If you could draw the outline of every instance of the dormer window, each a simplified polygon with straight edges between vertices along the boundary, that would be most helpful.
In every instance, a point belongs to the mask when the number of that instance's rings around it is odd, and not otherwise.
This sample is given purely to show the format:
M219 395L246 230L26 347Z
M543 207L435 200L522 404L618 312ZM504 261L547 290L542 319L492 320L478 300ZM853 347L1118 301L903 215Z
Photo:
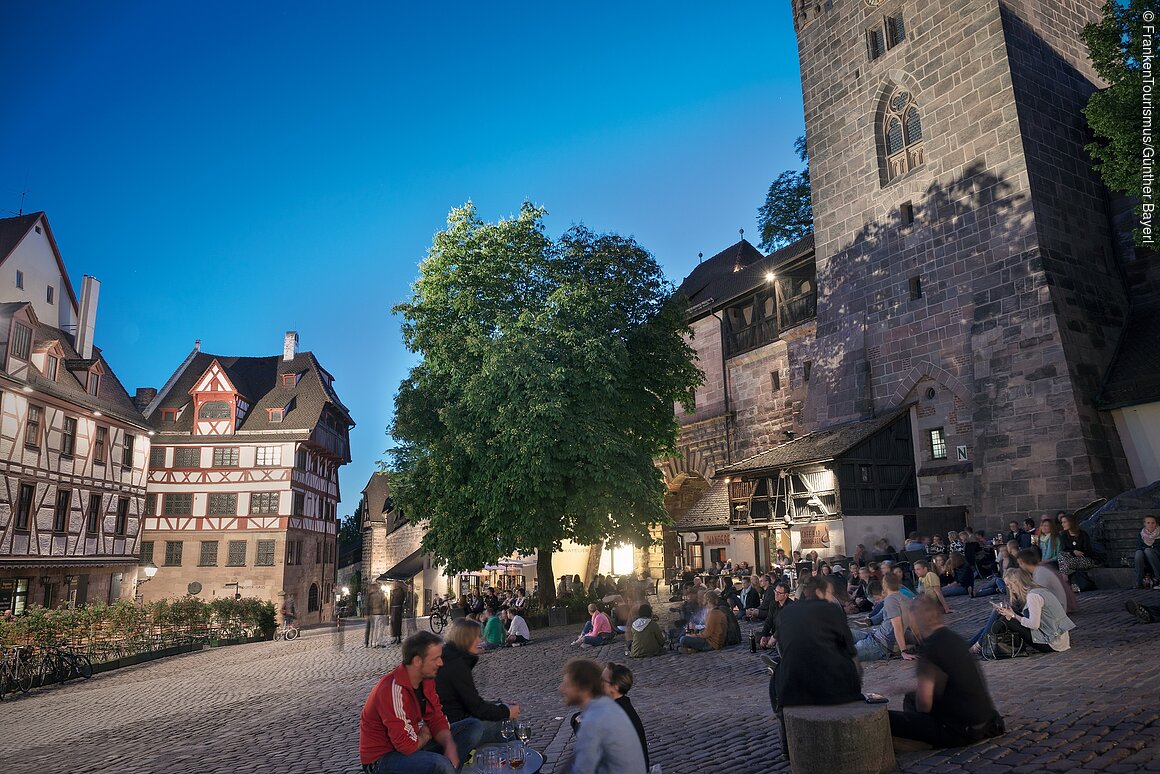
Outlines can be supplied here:
M29 360L31 354L32 330L29 326L19 322L14 322L12 336L12 355L15 357L25 361Z
M47 379L52 381L56 381L58 373L59 363L59 359L53 355L50 354L46 356L46 360L44 374Z
M289 373L285 374L282 374L282 385L285 386L294 387L298 383L299 375L296 373Z
M179 412L178 408L161 408L161 420L164 422L176 422Z
M89 395L96 397L98 395L100 383L101 374L94 370L89 372L87 390Z
M229 419L231 416L231 411L230 404L225 401L208 401L201 405L198 415L199 419Z
M282 423L285 413L285 408L272 408L268 410L269 419L270 423Z

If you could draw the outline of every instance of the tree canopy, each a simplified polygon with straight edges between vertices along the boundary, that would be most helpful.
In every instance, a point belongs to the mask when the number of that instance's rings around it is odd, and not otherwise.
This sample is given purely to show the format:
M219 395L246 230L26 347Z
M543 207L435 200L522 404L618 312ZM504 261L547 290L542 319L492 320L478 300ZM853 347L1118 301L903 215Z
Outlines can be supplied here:
M394 499L427 525L424 547L454 571L475 570L513 552L540 551L538 575L542 595L552 600L555 589L550 554L566 539L590 545L604 540L646 543L650 526L664 521L663 480L654 460L676 452L675 402L688 405L701 377L689 344L684 302L672 289L654 258L630 238L573 227L556 241L544 234L544 209L525 203L516 217L485 224L471 203L450 212L446 228L435 236L408 301L398 305L405 345L422 358L399 387L391 433L398 445L390 454Z
M1154 9L1153 0L1109 0L1104 6L1102 19L1085 26L1083 35L1093 66L1108 86L1092 94L1083 112L1095 139L1087 147L1104 182L1110 189L1139 199L1142 185L1143 88L1144 84L1143 61L1144 13ZM1136 209L1140 215L1140 201Z
M765 202L758 210L758 221L761 232L760 249L770 252L800 239L813 231L813 215L807 150L804 135L795 141L795 150L804 167L800 170L788 170L781 173L770 186Z

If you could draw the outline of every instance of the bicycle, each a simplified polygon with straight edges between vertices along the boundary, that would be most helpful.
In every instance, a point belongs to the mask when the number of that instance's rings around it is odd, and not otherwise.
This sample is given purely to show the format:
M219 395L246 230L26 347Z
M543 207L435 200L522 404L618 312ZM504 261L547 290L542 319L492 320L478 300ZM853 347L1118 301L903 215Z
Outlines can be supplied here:
M0 699L2 699L5 693L16 689L23 693L28 693L32 688L34 677L31 660L23 657L24 646L13 646L5 651L0 659Z
M298 627L285 621L275 630L273 638L275 641L280 640L285 640L289 641L298 638L300 631Z
M435 607L431 612L429 616L429 626L433 633L440 634L449 623L450 613L448 605L444 603Z

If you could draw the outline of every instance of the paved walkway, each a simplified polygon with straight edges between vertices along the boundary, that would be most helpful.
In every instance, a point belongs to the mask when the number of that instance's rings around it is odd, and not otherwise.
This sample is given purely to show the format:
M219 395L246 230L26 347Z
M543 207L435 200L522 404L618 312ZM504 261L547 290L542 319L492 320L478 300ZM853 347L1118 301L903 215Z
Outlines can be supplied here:
M90 681L52 687L0 704L0 772L7 774L60 774L75 772L239 774L243 772L357 772L357 713L373 683L399 661L398 647L365 651L360 630L349 627L344 638L330 629L307 632L299 641L245 645L186 655L96 676ZM1160 600L1160 591L1085 593L1070 653L984 664L984 671L1009 728L1008 735L969 748L901 757L903 770L918 772L1160 771L1160 625L1137 626L1122 609L1127 598ZM638 682L631 695L647 729L654 762L662 763L665 774L751 773L788 770L778 753L777 730L769 712L765 672L758 658L742 647L715 654L669 655L632 663ZM556 691L562 663L577 651L567 645L576 632L560 628L538 631L533 646L485 655L476 673L483 695L520 703L534 723L532 743L555 760L567 741L567 715ZM892 696L895 707L914 679L911 663L896 661L868 665L864 688ZM951 624L964 634L978 627L989 609L985 600L956 599ZM624 658L620 643L585 652L602 660Z

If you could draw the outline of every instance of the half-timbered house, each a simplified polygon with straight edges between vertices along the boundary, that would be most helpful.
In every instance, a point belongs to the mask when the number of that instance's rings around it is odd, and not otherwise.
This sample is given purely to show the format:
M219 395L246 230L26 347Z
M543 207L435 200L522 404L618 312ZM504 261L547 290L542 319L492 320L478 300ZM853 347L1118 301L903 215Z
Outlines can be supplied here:
M78 302L44 212L0 220L0 531L0 609L22 614L30 604L51 607L82 605L92 601L111 602L134 594L150 432L147 423L101 353L93 344L99 283L86 275Z
M288 332L281 357L239 357L212 355L196 346L144 410L156 434L151 449L141 561L154 563L159 570L151 583L141 588L146 598L193 594L208 599L224 594L243 594L281 603L282 595L292 595L302 620L323 621L331 615L335 573L339 468L350 461L348 433L354 422L333 388L333 378L310 352L299 353L297 333Z

